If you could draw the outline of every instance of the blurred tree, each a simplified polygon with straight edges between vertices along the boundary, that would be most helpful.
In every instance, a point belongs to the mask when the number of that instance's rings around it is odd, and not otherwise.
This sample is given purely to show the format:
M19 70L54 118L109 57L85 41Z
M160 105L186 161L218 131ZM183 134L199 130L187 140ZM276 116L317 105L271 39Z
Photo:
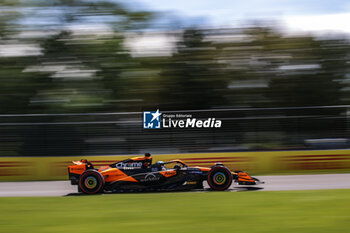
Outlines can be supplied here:
M242 31L238 31L228 32L228 35L235 39L227 42L225 41L219 43L216 47L220 48L222 59L226 62L228 71L230 75L229 96L230 103L235 106L258 107L289 107L312 106L331 105L344 104L344 95L341 91L344 86L339 84L345 79L349 69L347 62L349 54L349 45L348 41L340 39L332 39L316 38L308 36L287 37L277 31L267 27L253 27Z
M128 90L132 89L123 73L132 67L129 54L123 47L124 35L131 30L137 30L146 26L148 19L153 16L148 12L130 10L121 4L110 1L100 1L96 2L75 0L63 0L51 1L30 0L26 1L2 1L0 23L1 48L0 61L1 70L0 75L0 113L62 113L110 111L122 111L127 109L119 103L129 99L131 94ZM17 127L22 141L15 146L21 145L21 150L12 148L12 154L22 154L30 156L80 154L85 150L86 146L82 135L86 132L85 128L74 125L66 126L55 123L63 120L59 115L44 119L40 118L44 122L37 122L39 118L19 118L13 120L20 122L24 120L32 126L28 127Z
M223 65L220 64L217 56L218 52L216 48L211 42L204 39L204 35L201 30L193 29L188 29L184 31L182 40L177 45L177 51L170 59L163 62L162 67L161 82L163 87L161 95L162 109L205 109L225 106L225 94L227 89L228 81Z
M269 81L273 76L278 63L281 59L276 52L278 41L281 37L278 33L274 33L271 28L253 27L248 29L234 29L229 28L220 30L216 33L215 30L211 34L215 35L216 45L220 53L220 62L225 65L225 69L229 80L227 88L226 97L228 101L228 106L233 107L265 107L269 101L265 96L268 86Z
M130 30L136 30L145 26L151 16L150 12L131 11L119 4L109 1L90 2L86 1L68 1L46 2L42 4L40 0L37 6L48 7L59 10L57 16L59 25L55 25L57 33L47 39L40 41L43 52L38 65L45 70L50 70L50 78L54 80L54 84L47 90L42 90L36 98L41 100L47 107L47 111L53 113L58 112L121 111L126 110L125 106L118 104L130 98L130 88L127 78L123 77L124 72L132 67L130 56L123 46L125 33ZM59 100L55 103L49 100L54 99Z
M268 94L275 106L283 107L316 106L323 106L340 105L344 103L340 98L341 94L340 90L342 87L339 82L344 78L348 71L348 66L346 63L346 57L349 52L349 46L340 47L339 41L331 40L316 40L311 37L302 37L298 38L287 38L282 41L285 48L283 52L288 56L284 61L277 69L277 74L271 81L269 87L270 90Z

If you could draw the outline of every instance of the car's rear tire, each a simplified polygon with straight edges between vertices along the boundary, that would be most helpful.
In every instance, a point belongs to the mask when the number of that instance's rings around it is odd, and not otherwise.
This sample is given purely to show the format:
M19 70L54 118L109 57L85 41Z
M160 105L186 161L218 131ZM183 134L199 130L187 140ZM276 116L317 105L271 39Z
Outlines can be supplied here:
M87 170L80 176L79 183L79 187L82 192L88 194L94 194L102 192L104 187L105 182L103 177L102 174L95 170Z
M231 171L227 168L223 166L215 166L209 172L207 180L209 185L212 190L218 191L222 191L226 190L231 186L233 178L232 175Z

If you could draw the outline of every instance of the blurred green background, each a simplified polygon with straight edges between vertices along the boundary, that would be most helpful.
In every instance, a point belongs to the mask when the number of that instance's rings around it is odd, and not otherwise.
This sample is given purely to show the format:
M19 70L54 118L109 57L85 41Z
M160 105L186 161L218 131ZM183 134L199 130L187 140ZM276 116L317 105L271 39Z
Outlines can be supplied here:
M169 13L142 9L141 5L127 2L80 0L0 0L0 156L49 156L126 155L150 152L154 154L200 153L262 150L349 149L350 121L350 44L348 34L331 33L320 36L309 33L290 34L280 24L263 20L227 27L184 24L181 18ZM325 191L161 193L92 196L0 198L0 232L108 232L112 231L135 232L300 232L348 232L349 216L346 206L350 203L348 190L323 190ZM222 120L222 128L143 130L142 125L142 110L154 111L158 109L163 113L189 113L200 119L214 118ZM0 176L13 176L21 174L27 178L38 173L25 171L37 159L46 170L65 174L68 157L60 159L64 162L58 164L54 157L42 159L5 158L0 167ZM336 163L348 168L348 154L346 150L341 155L327 151L328 155L312 155L312 161L298 162L298 166L308 169L327 169ZM281 172L289 170L276 162ZM257 163L256 171L265 165ZM285 165L294 165L287 159Z
M349 41L347 35L335 34L320 37L310 34L288 35L278 26L263 21L237 27L183 27L174 20L162 27L156 27L163 16L157 12L145 11L114 1L57 0L53 1L28 0L24 1L1 0L0 8L0 156L40 156L129 154L142 153L147 150L156 153L171 153L251 150L348 148L350 121ZM178 111L191 113L198 118L215 117L224 121L221 129L199 129L146 131L142 129L142 110L157 110L164 112ZM160 44L157 48L149 46L149 41Z

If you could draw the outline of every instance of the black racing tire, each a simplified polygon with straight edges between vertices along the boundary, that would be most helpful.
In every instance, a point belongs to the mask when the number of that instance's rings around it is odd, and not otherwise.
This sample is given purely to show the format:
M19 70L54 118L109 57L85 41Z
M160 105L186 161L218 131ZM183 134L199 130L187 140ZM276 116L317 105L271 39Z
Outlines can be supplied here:
M217 191L222 191L226 190L231 186L233 179L231 171L227 168L223 166L215 166L209 172L207 180L209 185L212 190Z
M104 184L105 184L104 178L101 173L95 170L87 170L80 176L79 183L79 188L81 191L82 192L86 194L96 194L102 192L104 188Z

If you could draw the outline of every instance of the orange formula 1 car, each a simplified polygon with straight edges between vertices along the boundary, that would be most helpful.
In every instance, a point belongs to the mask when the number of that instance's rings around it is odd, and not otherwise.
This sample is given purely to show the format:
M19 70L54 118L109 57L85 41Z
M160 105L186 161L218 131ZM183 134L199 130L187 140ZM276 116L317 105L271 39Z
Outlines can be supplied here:
M204 167L188 167L185 163L180 160L173 160L166 162L160 161L152 165L152 158L150 154L146 152L145 157L136 157L128 159L95 169L93 165L88 160L73 161L74 165L68 167L69 178L72 185L78 185L78 191L88 194L94 194L102 192L123 192L146 191L171 191L184 190L203 189L203 181L206 181L212 190L221 191L228 189L234 181L242 185L255 185L261 183L258 179L250 176L246 173L241 171L232 172L221 163L217 163L210 168Z

